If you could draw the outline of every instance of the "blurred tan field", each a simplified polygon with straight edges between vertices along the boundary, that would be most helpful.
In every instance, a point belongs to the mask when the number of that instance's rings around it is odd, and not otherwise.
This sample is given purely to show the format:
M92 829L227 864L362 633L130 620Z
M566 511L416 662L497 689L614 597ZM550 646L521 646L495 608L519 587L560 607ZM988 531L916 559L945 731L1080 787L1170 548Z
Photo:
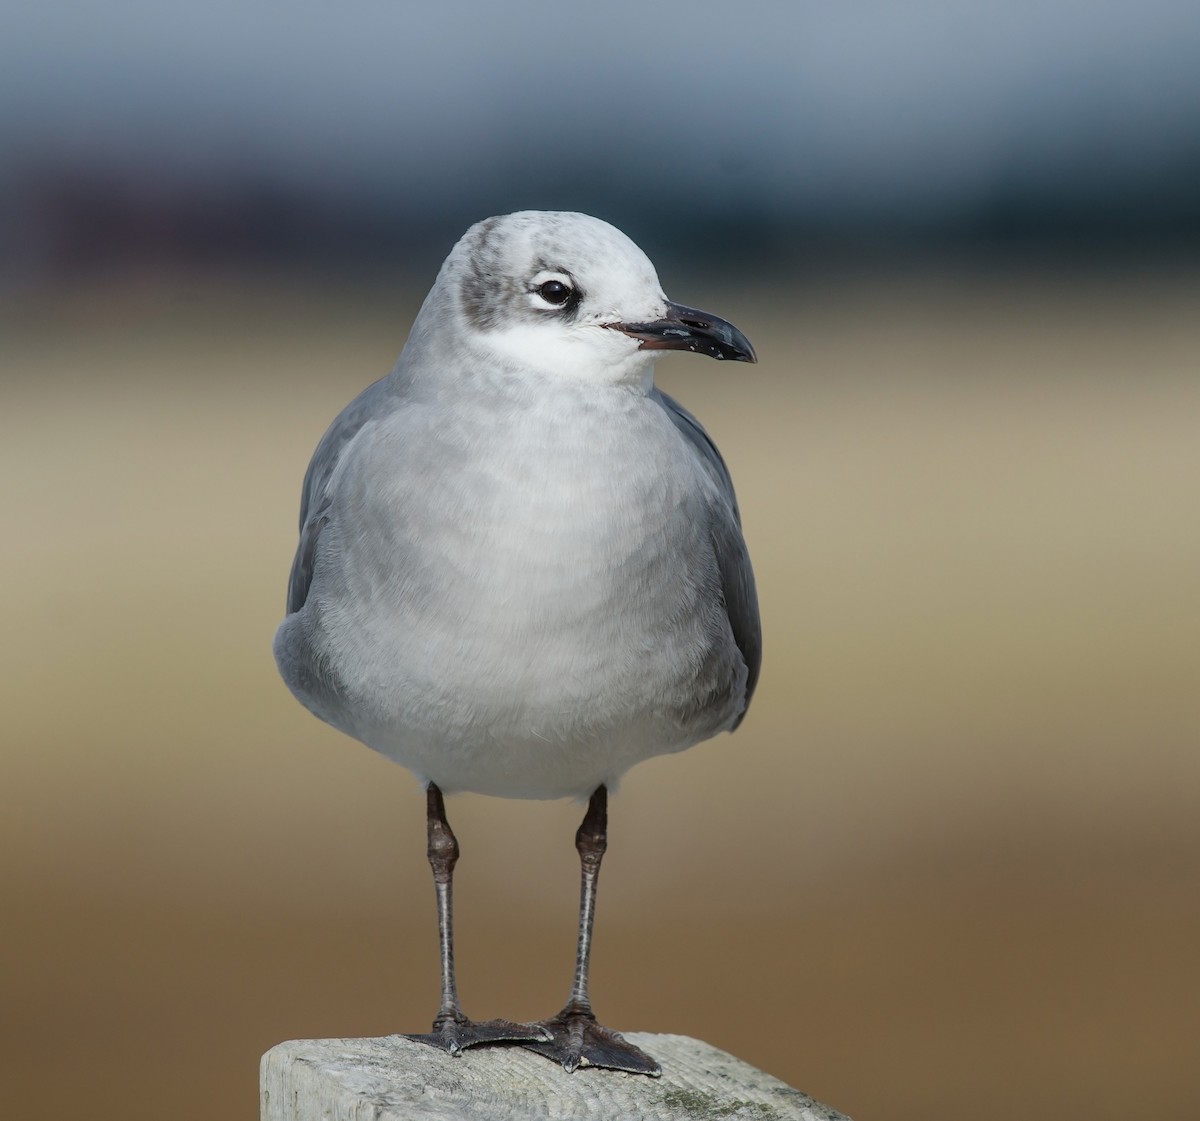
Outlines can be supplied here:
M700 1035L861 1120L1200 1117L1200 273L1159 271L1069 275L927 271L731 292L663 272L672 296L731 318L759 347L755 368L671 355L658 378L706 423L734 472L759 581L767 652L759 694L741 732L631 771L613 804L595 939L596 1012L613 1027ZM0 317L0 470L6 482L0 670L5 692L0 804L4 1116L224 1120L255 1117L258 1055L283 1038L424 1031L436 1005L436 935L420 792L408 774L309 717L278 682L269 650L293 551L300 479L322 429L359 388L386 372L403 342L418 294L376 285L147 277L9 297ZM458 878L460 984L468 1013L533 1018L556 1011L569 989L577 889L573 834L582 808L465 797L448 806L464 850Z

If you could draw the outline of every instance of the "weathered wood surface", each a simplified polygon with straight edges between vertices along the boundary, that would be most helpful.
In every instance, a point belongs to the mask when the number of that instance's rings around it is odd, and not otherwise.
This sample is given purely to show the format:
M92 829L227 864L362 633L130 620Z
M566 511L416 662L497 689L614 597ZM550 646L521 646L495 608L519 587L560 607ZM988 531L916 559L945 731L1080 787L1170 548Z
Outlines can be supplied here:
M458 1058L400 1036L360 1039L302 1040L282 1043L263 1055L261 1067L261 1121L532 1121L539 1118L614 1121L849 1121L841 1114L719 1049L685 1036L627 1032L627 1038L653 1055L662 1065L661 1079L593 1068L570 1074L546 1059L517 1047L488 1047L471 1050Z

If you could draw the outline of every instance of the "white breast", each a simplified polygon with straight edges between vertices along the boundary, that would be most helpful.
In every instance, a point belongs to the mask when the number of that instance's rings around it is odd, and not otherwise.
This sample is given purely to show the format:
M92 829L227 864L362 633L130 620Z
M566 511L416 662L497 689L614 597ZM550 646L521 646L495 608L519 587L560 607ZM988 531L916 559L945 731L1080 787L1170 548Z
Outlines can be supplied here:
M635 393L568 386L506 409L450 414L433 407L408 406L362 434L336 478L334 516L322 535L311 603L311 636L341 687L337 713L320 715L442 787L524 798L585 794L641 759L688 746L729 726L740 710L745 674L724 614L708 528L712 486L658 404Z

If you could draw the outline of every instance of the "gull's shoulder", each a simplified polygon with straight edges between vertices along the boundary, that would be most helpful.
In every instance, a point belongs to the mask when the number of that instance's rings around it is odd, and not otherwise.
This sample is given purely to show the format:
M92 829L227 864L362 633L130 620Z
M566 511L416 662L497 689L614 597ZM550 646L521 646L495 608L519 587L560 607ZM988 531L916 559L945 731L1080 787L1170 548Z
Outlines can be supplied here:
M723 600L732 634L748 670L743 711L734 726L741 722L755 689L761 666L762 644L761 625L754 574L742 532L740 514L730 472L714 441L693 414L667 394L656 388L648 395L665 411L715 485L724 502L724 508L711 511L710 534L721 579Z
M401 404L386 376L367 387L337 416L321 438L309 464L302 486L299 526L300 538L289 580L286 611L291 614L300 610L306 601L311 584L317 540L329 517L330 481L347 447L369 422L384 417Z
M668 416L709 475L728 504L735 519L740 527L740 515L731 476L723 457L714 442L698 419L674 398L656 387L648 395Z

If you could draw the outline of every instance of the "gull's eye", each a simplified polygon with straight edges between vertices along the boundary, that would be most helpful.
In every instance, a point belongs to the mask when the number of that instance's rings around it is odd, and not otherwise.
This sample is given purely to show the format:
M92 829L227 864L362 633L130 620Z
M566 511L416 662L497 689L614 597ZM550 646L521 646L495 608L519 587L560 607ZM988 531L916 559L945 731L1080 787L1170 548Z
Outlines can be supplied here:
M533 278L531 293L535 305L548 310L560 310L571 311L580 301L580 292L574 285L571 277L561 272L551 272L547 271Z
M569 299L572 289L562 281L556 280L549 280L540 285L536 292L547 302L556 306L562 305Z

